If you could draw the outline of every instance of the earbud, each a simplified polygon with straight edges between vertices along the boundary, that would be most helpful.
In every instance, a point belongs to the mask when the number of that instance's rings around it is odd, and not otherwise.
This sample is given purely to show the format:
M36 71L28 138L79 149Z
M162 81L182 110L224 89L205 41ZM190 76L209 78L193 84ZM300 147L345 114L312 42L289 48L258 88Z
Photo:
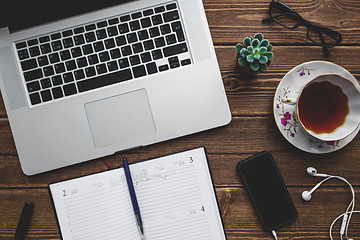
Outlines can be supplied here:
M303 193L302 191L302 196L303 200L308 201L310 201L311 197L311 193L308 191L304 191Z
M316 169L312 167L308 167L306 171L307 171L307 172L310 176L321 177L328 177L331 176L327 174L323 174L317 173L317 170Z
M310 191L304 191L302 194L302 196L303 200L308 201L310 201L311 197L311 194L318 188L319 188L322 182L319 183L313 187Z

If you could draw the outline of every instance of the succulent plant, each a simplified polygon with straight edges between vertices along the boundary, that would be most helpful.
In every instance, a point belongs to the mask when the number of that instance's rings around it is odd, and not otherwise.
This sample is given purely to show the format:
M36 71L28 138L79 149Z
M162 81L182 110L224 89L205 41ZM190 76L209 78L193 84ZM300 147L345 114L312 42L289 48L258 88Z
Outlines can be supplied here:
M243 41L243 43L238 43L236 46L237 52L236 56L238 63L245 71L258 72L265 71L270 63L274 56L272 52L272 46L268 40L264 39L263 34L257 33L254 38L250 37L246 37Z

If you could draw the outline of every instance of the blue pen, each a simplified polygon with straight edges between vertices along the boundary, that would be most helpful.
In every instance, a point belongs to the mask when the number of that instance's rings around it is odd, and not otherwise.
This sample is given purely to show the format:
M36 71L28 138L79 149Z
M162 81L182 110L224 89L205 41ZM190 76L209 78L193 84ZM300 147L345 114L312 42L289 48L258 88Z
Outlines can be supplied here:
M123 159L124 170L126 178L126 180L130 195L132 203L135 216L136 216L137 224L142 236L144 236L144 231L140 213L139 205L138 204L132 179L130 170L126 159Z

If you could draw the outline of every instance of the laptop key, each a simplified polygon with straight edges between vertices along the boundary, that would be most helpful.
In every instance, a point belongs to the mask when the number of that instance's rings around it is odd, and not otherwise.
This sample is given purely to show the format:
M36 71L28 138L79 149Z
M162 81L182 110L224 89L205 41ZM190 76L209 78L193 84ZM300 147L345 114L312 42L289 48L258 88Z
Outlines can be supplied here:
M153 74L158 72L157 68L156 63L153 62L151 63L146 64L147 71L149 75Z
M131 14L132 19L142 18L140 17L142 17L142 13L141 12L138 12Z
M130 46L126 46L121 48L121 52L123 56L127 56L132 54L132 51Z
M63 85L63 89L65 96L68 96L73 95L77 93L76 85L73 83L71 84Z
M142 53L140 56L141 56L141 59L143 63L147 63L147 62L151 61L151 54L148 52L144 52L146 53Z
M37 63L35 59L30 59L28 60L22 61L21 64L22 70L25 71L32 69L37 67Z
M59 54L57 53L53 53L49 55L49 57L50 63L56 63L60 61Z
M26 43L27 42L22 42L18 43L15 45L17 49L25 48L27 46Z
M80 45L85 43L85 40L83 35L76 35L78 36L74 36L74 39L75 45Z
M58 41L55 41L51 43L53 51L58 51L63 49L63 47L60 40L56 40Z
M189 51L188 50L186 43L182 43L180 44L174 45L167 47L163 48L164 56L167 57L175 55L182 53Z
M129 33L131 34L127 34L126 36L129 44L139 41L138 40L136 33Z
M157 50L152 51L152 55L154 60L157 60L163 58L162 51L159 49L155 49Z
M82 48L84 54L86 55L90 54L94 52L93 48L91 44L85 44L87 45L83 45Z
M185 38L181 23L182 22L179 21L175 22L171 24L172 26L173 31L176 33L178 41L180 42L185 40Z
M163 23L163 21L161 15L155 15L151 17L152 19L153 25L158 25Z
M96 69L98 74L102 74L107 72L106 65L104 64L100 64L96 66Z
M37 58L37 59L39 66L44 66L49 64L49 62L47 56L41 56Z
M96 33L97 39L99 40L103 39L107 37L107 34L105 29L99 29L101 30L97 30Z
M166 5L166 9L169 10L176 9L177 7L175 3L170 4Z
M115 47L115 43L114 39L108 39L104 41L105 47L106 49L110 49Z
M108 62L107 65L109 71L111 72L117 70L118 70L118 65L116 61L110 61L112 62Z
M107 28L108 36L111 37L115 36L119 34L118 31L117 27L115 26L110 26L112 27Z
M96 42L93 44L95 52L97 52L101 51L105 49L103 42L99 41L101 42ZM84 51L84 54L88 54L90 53L85 53Z
M85 78L85 74L83 70L81 69L74 71L74 74L75 80L80 80Z
M38 92L30 94L30 101L32 105L35 105L41 103L41 101L40 94Z
M149 38L149 35L147 30L142 30L138 32L138 36L140 41L145 40Z
M74 33L77 34L85 32L85 31L84 27L79 27L74 29Z
M132 66L137 65L141 63L140 58L138 55L134 55L136 56L131 56L129 59Z
M88 32L90 33L86 33L85 36L86 42L92 42L96 40L96 37L94 32Z
M56 33L51 35L50 36L51 40L56 40L61 38L61 34L60 33Z
M63 79L65 83L68 83L74 81L74 78L72 73L70 72L63 74Z
M105 62L110 60L110 56L108 52L107 51L99 53L99 57L101 62Z
M142 28L147 28L151 26L152 26L151 21L149 17L145 17L147 18L144 18L140 20Z
M63 39L63 42L64 48L69 48L74 46L74 42L73 42L72 38L65 38L67 39Z
M36 39L32 39L27 41L28 46L32 46L38 44L38 40Z
M130 20L130 18L131 20L130 15L124 15L126 16L121 16L120 19L121 22L125 22Z
M90 24L86 26L85 27L86 32L87 31L91 31L95 29L96 29L96 25L94 24Z
M191 64L191 60L189 59L185 59L181 61L181 65L184 66Z
M76 67L75 60L70 60L66 62L65 63L67 71L70 71L75 69Z
M40 55L40 51L38 46L33 46L35 47L31 47L29 50L30 55L31 57L35 57Z
M117 48L115 49L114 49L110 51L111 59L115 59L121 57L121 54L119 49Z
M160 72L165 71L169 69L169 66L166 64L164 65L159 66L159 70Z
M121 46L126 44L126 40L125 36L118 36L120 37L116 37L115 39L117 46Z
M89 77L95 76L96 74L95 68L92 66L87 68L86 67L85 72L86 76Z
M27 88L29 93L40 90L40 88L41 90L40 85L38 81L35 81L31 82L27 84Z
M146 75L145 65L144 67L144 65L139 65L141 66L137 66L132 68L134 77L136 78L141 77Z
M61 73L65 72L65 67L64 63L60 62L62 63L59 63L54 65L55 71L57 74L60 73Z
M93 55L88 56L88 61L90 65L93 65L99 63L98 55L97 54L93 54Z
M67 60L71 58L71 55L69 50L65 50L60 52L60 57L62 61L63 61Z
M118 27L119 31L121 34L128 33L130 31L129 28L129 27L127 23L122 23L124 24L120 24Z
M23 49L23 50L18 51L18 55L20 60L23 60L29 58L29 54L27 49Z
M45 90L40 92L42 101L45 102L52 100L52 96L50 90Z
M120 68L126 68L130 66L129 62L127 58L123 58L119 60L118 61Z
M165 12L163 11L165 11L165 7L163 6L159 6L161 7L156 7L155 9L155 13Z
M154 27L149 29L150 36L154 38L155 37L160 36L160 32L158 27Z
M44 43L50 41L50 37L48 36L44 36L39 38L40 43Z
M118 23L119 23L119 19L118 18L115 18L108 20L109 25L114 25Z
M72 57L75 58L83 55L82 54L80 47L74 47L76 48L72 48L71 51Z
M42 89L50 88L52 86L51 83L51 82L49 78L44 78L46 79L43 79L40 81Z
M64 96L62 91L61 87L58 87L51 89L53 97L55 98L53 99L58 99L63 97Z
M54 69L52 66L47 66L43 68L44 75L47 76L51 76L55 74Z
M138 20L136 20L129 23L129 24L131 31L135 31L140 29L140 24Z
M44 77L43 76L43 74L41 69L34 69L36 70L27 71L29 72L24 72L25 81L27 82L30 81Z
M78 85L79 92L83 92L102 87L118 83L132 79L133 77L130 69L124 69L126 70L116 71L105 75L99 76L81 81L77 82L77 87Z
M168 35L164 38L166 38L167 45L175 44L177 42L175 34L172 34Z
M63 31L62 33L63 37L68 37L73 35L73 31L71 29L69 30Z
M54 86L57 86L63 84L63 83L62 79L60 75L55 75L57 76L54 76L51 78L53 87Z
M175 10L173 11L164 13L163 16L165 22L169 22L171 21L178 20L179 18L179 14L177 10Z
M154 14L154 13L153 9L149 9L144 11L143 12L144 17L145 16L149 16L153 14Z

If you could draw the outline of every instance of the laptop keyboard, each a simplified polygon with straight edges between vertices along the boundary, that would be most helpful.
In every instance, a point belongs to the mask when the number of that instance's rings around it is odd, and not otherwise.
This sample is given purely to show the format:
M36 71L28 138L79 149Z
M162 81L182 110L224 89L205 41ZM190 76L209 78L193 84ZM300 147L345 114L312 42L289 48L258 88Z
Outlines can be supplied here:
M30 101L32 105L43 103L117 83L155 74L191 64L191 59L179 11L176 2L139 11L104 19L90 24L67 29L16 43L17 51Z

